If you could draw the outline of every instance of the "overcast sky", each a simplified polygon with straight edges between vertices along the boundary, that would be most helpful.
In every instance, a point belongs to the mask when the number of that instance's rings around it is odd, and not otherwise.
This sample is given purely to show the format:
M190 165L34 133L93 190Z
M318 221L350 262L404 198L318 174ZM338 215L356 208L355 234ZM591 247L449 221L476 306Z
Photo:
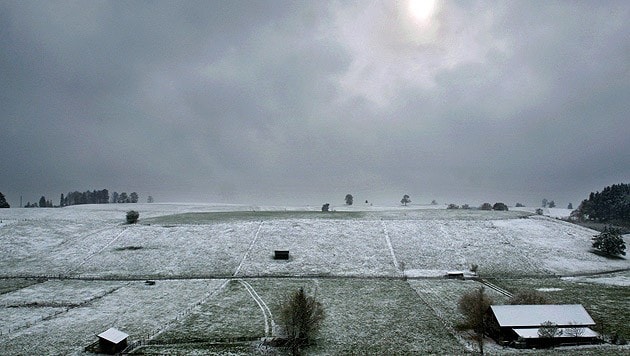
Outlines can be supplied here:
M575 206L590 193L613 183L630 182L630 3L626 1L438 1L434 3L399 1L13 1L0 0L0 190L14 207L45 195L57 205L61 193L107 188L111 191L139 192L142 202L151 194L157 202L174 201L230 202L258 204L342 204L346 192L354 195L356 201L395 204L407 193L414 203L480 203L486 201L538 205L543 198Z

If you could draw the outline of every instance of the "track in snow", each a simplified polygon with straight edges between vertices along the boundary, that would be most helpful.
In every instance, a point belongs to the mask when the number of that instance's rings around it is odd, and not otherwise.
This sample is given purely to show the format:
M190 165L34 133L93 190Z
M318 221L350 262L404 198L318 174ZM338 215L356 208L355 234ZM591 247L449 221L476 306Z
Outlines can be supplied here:
M253 298L260 308L262 310L265 324L265 336L267 337L271 336L275 334L275 323L273 320L273 316L270 310L267 305L264 301L251 285L247 282L243 280L239 279L238 281L244 286L252 298Z
M394 266L396 269L400 269L400 266L395 255L394 250L392 245L387 227L384 221L381 220L381 225L382 225L386 241L393 261Z
M253 239L252 240L248 249L241 260L233 275L235 278L240 271L249 254L253 248L257 240L262 227L265 221L261 221L255 234Z

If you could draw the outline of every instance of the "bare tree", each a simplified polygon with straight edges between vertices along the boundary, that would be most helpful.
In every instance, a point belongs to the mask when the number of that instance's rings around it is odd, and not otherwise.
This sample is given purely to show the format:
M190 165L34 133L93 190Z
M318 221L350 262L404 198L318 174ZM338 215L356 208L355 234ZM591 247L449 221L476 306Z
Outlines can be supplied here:
M584 333L585 332L584 327L582 327L578 326L576 322L570 322L568 327L564 329L567 336L577 338L577 337L581 337Z
M487 295L486 296L484 287L480 287L479 289L476 289L463 295L459 300L458 305L458 310L464 315L465 321L465 325L475 331L475 337L478 343L480 353L483 354L483 338L486 330L486 313L494 301Z
M550 321L546 321L540 324L538 331L538 335L541 339L545 339L547 344L553 346L555 338L559 337L564 333L554 322Z

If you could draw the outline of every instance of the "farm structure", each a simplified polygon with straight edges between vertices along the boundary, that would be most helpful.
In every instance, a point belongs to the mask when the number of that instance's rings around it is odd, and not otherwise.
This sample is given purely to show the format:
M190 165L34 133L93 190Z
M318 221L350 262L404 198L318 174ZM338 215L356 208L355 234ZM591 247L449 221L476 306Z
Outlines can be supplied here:
M592 344L597 342L599 334L591 329L596 324L581 304L565 304L563 305L494 305L490 307L489 311L493 326L490 333L498 342L524 348L543 347L565 344ZM541 325L552 325L557 329L550 335L541 332Z
M97 335L98 339L98 346L99 352L109 354L114 354L122 352L127 346L127 339L129 335L121 331L114 328L109 328L109 329Z
M275 250L274 253L274 259L279 260L288 260L289 258L289 250Z

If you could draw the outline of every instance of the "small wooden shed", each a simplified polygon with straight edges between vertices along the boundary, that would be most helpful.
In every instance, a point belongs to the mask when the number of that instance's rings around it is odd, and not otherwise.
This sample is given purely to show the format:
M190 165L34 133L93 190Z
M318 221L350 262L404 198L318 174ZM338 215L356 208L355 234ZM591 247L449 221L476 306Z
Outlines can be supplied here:
M446 275L446 278L451 279L457 279L464 280L464 272L460 271L448 271Z
M274 259L279 260L288 260L289 258L289 250L275 250L274 253Z
M98 339L99 347L100 352L108 354L114 354L122 352L127 346L127 339L129 335L123 332L112 327L105 331L97 335Z

